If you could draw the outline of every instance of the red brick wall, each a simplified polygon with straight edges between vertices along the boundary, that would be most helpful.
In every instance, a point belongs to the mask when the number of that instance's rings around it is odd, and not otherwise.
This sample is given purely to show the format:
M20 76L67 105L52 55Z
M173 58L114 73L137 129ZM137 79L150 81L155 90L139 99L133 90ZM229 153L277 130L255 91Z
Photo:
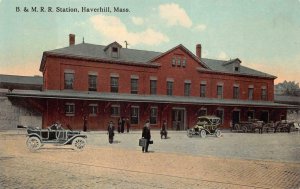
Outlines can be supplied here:
M248 98L248 85L254 85L254 100L261 100L261 90L262 86L266 86L268 95L267 101L273 101L274 95L274 83L273 79L267 79L251 77L236 76L221 74L211 74L197 71L197 68L202 66L180 49L176 49L155 61L162 65L158 68L140 67L116 64L108 64L90 61L66 59L50 57L47 60L45 74L45 89L52 90L64 90L64 70L69 69L74 70L75 72L74 90L84 91L88 91L88 71L98 72L98 82L97 87L99 92L110 92L110 73L119 73L119 93L130 93L130 75L139 75L139 94L150 94L150 76L157 76L157 93L160 95L166 95L166 82L167 78L174 78L173 93L174 96L184 96L184 80L191 80L191 96L200 96L200 85L201 81L207 81L207 97L212 98L216 98L217 86L218 82L223 82L223 99L233 99L233 84L239 84L240 90L240 99L247 100ZM187 65L184 69L183 67L172 66L171 61L174 54L175 56L182 55L187 58Z
M166 95L166 82L167 78L174 78L173 96L184 96L184 80L191 80L191 96L200 96L200 85L201 81L206 81L206 96L209 98L217 98L217 84L223 81L223 99L233 99L233 88L234 84L238 84L240 89L240 99L248 100L248 89L249 85L254 85L254 100L261 100L261 87L266 86L268 94L268 101L273 101L274 91L274 80L254 77L237 76L226 74L221 74L202 72L196 69L202 66L179 47L178 48L154 61L162 66L157 68L123 65L111 63L103 63L92 61L78 60L54 57L47 57L44 74L44 88L47 90L64 90L64 70L73 70L75 73L74 90L83 91L88 91L88 72L98 72L97 92L110 92L110 73L117 73L119 76L119 93L130 93L130 83L131 75L135 75L139 76L139 94L150 94L150 76L157 76L157 95ZM117 126L118 117L112 117L110 114L110 104L107 102L67 101L63 100L48 100L47 109L44 113L43 120L44 127L58 120L66 125L69 124L72 128L83 129L83 115L87 114L87 108L89 103L98 104L98 112L97 116L88 116L88 130L101 130L106 129L107 123L112 120ZM130 113L130 105L138 105L140 108L140 122L136 125L132 125L132 129L141 129L145 122L149 117L150 112L148 103L132 104L123 102L119 105L122 111L120 116L129 117ZM172 127L172 108L176 105L154 104L158 109L158 115L157 124L151 126L154 128L160 128L162 120L167 120L169 129ZM186 127L192 127L195 123L197 119L197 112L201 106L185 105L177 105L186 109ZM232 117L232 112L235 107L206 106L208 115L216 115L216 108L224 108L224 127L229 127ZM75 102L75 116L66 116L64 110L64 106L66 102ZM186 57L186 67L172 66L172 60L173 56L182 56ZM284 110L280 111L272 111L269 107L270 115L270 120L279 120L278 112L284 114ZM247 120L246 111L248 107L236 107L241 110L241 120ZM256 118L259 118L259 108L255 108L256 113Z

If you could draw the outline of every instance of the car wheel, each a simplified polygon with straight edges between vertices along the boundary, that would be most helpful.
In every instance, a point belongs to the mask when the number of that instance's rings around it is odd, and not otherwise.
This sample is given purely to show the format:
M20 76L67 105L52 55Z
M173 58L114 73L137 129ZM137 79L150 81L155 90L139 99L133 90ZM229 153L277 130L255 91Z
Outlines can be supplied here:
M85 139L81 137L79 137L75 138L72 142L72 145L74 150L79 151L83 150L86 144L86 140Z
M33 137L29 137L26 142L27 147L30 151L34 151L38 150L41 146L41 142L39 138L34 136Z
M205 138L206 136L206 131L205 130L201 130L200 133L201 138Z
M247 133L247 128L248 127L244 126L243 125L242 130L244 133Z
M215 130L215 135L216 137L220 137L221 135L221 131L218 129Z

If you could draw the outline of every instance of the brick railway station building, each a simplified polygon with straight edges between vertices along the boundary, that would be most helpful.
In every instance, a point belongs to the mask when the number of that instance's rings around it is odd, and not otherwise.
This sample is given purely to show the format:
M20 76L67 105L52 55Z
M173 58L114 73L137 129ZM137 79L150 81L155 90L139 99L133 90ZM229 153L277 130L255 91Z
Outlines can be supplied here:
M166 120L168 124L168 129L183 130L188 128L195 124L197 117L201 115L215 115L222 118L222 128L229 128L234 123L252 118L263 120L264 122L275 121L286 118L286 113L289 105L274 103L274 76L242 66L239 58L225 61L201 58L201 44L196 45L196 56L181 44L163 53L150 51L128 49L115 42L105 46L85 43L75 44L75 35L70 34L68 47L44 52L41 61L40 70L43 74L43 90L13 90L7 94L10 99L16 101L26 98L26 104L42 113L42 124L44 128L57 120L74 129L83 129L83 117L86 116L88 121L88 130L103 130L107 128L107 123L112 120L116 125L120 117L128 118L132 129L141 129L148 118L152 128L160 128L162 121Z

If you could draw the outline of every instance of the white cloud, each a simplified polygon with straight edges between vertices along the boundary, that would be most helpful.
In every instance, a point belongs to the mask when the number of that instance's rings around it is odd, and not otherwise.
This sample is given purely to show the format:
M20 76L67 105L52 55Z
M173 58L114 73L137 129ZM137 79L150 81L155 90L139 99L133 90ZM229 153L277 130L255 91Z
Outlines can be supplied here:
M228 60L228 55L223 51L221 51L218 57L220 60Z
M140 17L131 17L132 22L136 25L142 25L144 23L144 19Z
M159 6L159 14L162 19L166 20L168 25L171 26L179 25L184 27L189 28L192 26L192 22L188 15L187 15L186 11L177 4L173 3L169 4L164 4Z
M194 28L195 30L201 32L205 30L206 29L206 25L202 24L198 24L200 25L196 25Z
M126 26L118 17L112 16L97 15L90 18L90 20L93 26L96 30L97 31L108 40L113 41L117 41L122 42L126 40L132 46L139 44L152 45L156 45L160 44L164 42L168 42L169 38L165 35L161 33L150 28L140 32L132 32L128 31Z

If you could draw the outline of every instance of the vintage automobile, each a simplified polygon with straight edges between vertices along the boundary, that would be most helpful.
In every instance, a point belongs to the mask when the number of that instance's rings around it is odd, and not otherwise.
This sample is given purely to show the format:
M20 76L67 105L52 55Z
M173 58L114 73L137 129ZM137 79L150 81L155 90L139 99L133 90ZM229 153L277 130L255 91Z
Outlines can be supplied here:
M198 117L196 125L192 128L187 130L187 134L189 137L196 136L200 136L201 138L205 138L207 134L208 135L216 135L214 136L219 137L221 136L221 132L219 128L221 121L219 117L213 116L202 116Z
M42 129L29 127L21 126L19 124L18 128L27 128L27 136L28 138L26 142L27 148L31 151L35 151L39 149L45 144L67 145L72 145L73 150L79 150L77 151L83 150L86 145L86 140L87 136L80 133L80 131L65 130L62 126L62 125L58 123L54 123L46 129Z
M245 121L241 121L239 122L234 124L232 128L232 131L243 132L245 133L250 132L254 132L258 129L261 134L263 132L263 128L264 124L263 121L260 121L256 119L250 119L252 120Z

